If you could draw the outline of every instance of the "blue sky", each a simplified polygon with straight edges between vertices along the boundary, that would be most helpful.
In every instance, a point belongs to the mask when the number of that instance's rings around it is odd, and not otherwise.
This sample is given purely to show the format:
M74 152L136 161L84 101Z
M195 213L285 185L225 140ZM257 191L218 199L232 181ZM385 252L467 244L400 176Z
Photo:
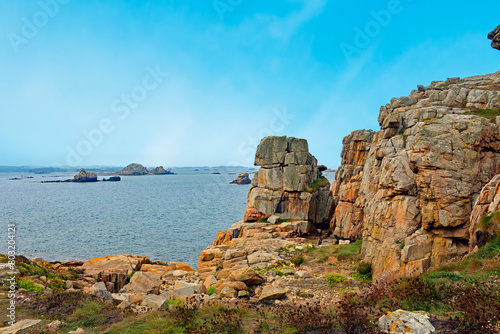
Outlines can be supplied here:
M333 167L339 166L343 137L357 129L367 128L378 130L377 118L380 106L399 96L407 95L419 84L427 85L434 80L497 72L500 68L500 52L492 49L486 36L498 23L499 1L482 1L473 5L468 1L328 1L324 0L296 1L227 0L169 1L94 1L58 0L24 1L0 1L0 113L0 165L125 165L134 161L149 166L252 165L256 146L263 135L287 135L308 139L310 150L322 164Z

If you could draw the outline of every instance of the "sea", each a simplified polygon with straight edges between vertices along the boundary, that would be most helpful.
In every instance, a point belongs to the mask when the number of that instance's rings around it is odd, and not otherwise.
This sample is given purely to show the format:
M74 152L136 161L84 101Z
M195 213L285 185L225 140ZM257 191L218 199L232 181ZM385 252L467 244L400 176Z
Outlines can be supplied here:
M15 240L16 252L29 258L40 257L47 261L85 261L95 257L110 255L127 254L146 256L152 260L183 261L196 268L201 251L211 245L218 231L223 231L236 222L243 219L250 185L229 184L244 169L232 172L208 170L174 169L175 175L121 176L120 182L73 183L42 183L42 181L65 180L73 177L74 173L33 174L29 173L0 173L0 228L4 229L4 249L0 253L7 253L7 240ZM15 235L8 231L8 227L15 225ZM333 180L332 173L326 173L328 179Z

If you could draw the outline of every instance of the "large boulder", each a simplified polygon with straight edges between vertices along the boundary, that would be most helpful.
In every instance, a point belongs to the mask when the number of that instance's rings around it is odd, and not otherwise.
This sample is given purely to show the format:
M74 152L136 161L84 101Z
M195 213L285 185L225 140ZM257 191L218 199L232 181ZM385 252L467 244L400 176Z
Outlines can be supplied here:
M356 148L351 148L350 139L346 139L345 144L352 158L344 159L333 190L338 200L333 225L340 234L355 235L362 230L364 261L371 262L375 278L389 271L404 275L423 272L432 267L439 266L453 257L465 254L469 248L470 215L475 201L484 185L500 172L500 117L500 77L499 73L465 78L451 78L445 81L434 82L427 87L420 86L407 97L392 99L390 104L381 107L379 118L381 130L373 135L366 158L360 153L356 159ZM362 171L345 172L357 167L353 161L366 159ZM367 146L371 134L359 142ZM365 137L354 132L353 136ZM358 151L366 152L366 148Z
M142 271L138 271L131 277L130 282L127 286L127 292L132 293L158 294L160 285L160 279L156 276L149 272Z
M426 312L413 312L401 310L387 313L378 320L378 326L379 330L385 333L408 333L429 334L434 332L435 328L428 319L430 318Z
M120 170L119 175L145 175L149 173L147 169L143 166L141 164L135 163L133 163L129 165Z
M149 294L148 294L143 297L142 305L150 308L156 310L165 310L167 305L167 300L165 297L157 295Z
M82 168L79 173L74 176L73 181L74 182L97 182L97 176L95 172L86 172L85 169Z
M144 256L137 256L126 254L111 256L100 257L94 258L84 263L82 266L86 271L91 270L101 270L105 271L122 272L131 275L135 271L139 270L143 264L148 263L149 259Z
M487 243L492 237L500 235L500 174L497 175L487 184L483 188L473 207L470 219L470 232L469 251L472 251L476 246L481 247Z
M255 159L255 165L263 166L254 175L251 188L248 197L248 208L245 216L246 222L259 216L264 217L277 214L283 219L290 219L307 220L315 224L321 224L328 223L331 217L333 201L329 188L330 184L321 174L318 167L316 158L308 152L308 144L306 140L292 137L278 137L273 136L263 138L257 148Z
M257 285L262 283L263 279L254 269L250 268L241 268L235 270L230 274L228 279L231 281L239 281L244 283L249 286L252 285Z
M491 46L494 48L498 50L500 50L500 25L488 34L488 37L491 41L492 39Z

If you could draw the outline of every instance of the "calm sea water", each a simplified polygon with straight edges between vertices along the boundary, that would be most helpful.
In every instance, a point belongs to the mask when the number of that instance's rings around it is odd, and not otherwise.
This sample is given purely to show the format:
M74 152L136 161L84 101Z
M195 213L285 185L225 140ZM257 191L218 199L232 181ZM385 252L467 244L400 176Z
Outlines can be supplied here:
M209 172L198 172L179 170L177 175L147 176L122 176L121 182L75 183L40 183L40 181L72 178L73 173L58 177L29 174L34 179L7 180L12 177L20 177L19 173L12 174L0 173L0 225L5 230L3 239L7 240L7 223L16 223L16 241L18 253L30 257L39 256L49 261L86 260L99 256L122 254L144 255L154 259L172 261L184 261L196 268L200 252L212 243L218 231L222 231L243 218L250 185L232 185L228 183L237 177L224 172L220 175L214 175Z

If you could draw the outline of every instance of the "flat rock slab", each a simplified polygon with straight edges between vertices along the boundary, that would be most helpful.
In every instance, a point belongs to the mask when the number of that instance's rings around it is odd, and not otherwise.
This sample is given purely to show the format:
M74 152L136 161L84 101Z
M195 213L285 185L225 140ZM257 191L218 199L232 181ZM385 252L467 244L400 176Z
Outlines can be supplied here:
M126 273L127 275L131 275L135 271L139 270L142 264L149 262L148 258L144 256L136 256L125 254L120 255L100 257L94 258L88 261L81 266L85 269L91 269L107 271L113 271Z
M26 319L15 323L14 325L8 327L0 328L0 333L11 334L37 334L43 331L45 327L45 323L41 320Z

